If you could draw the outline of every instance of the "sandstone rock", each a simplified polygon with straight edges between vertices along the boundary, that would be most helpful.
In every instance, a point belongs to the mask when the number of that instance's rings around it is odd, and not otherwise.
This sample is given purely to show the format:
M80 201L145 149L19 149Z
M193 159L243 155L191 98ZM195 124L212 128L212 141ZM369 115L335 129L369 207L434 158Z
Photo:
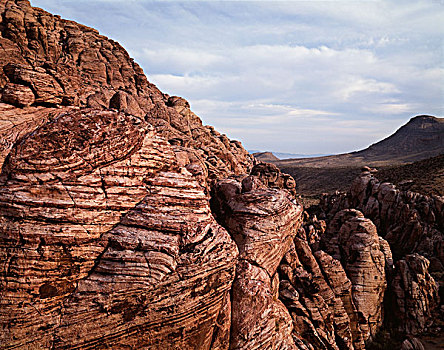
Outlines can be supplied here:
M416 338L412 337L404 340L401 347L401 350L425 350L425 349L422 343Z
M354 180L349 196L339 195L324 198L321 204L331 219L339 210L355 208L362 211L364 215L372 220L376 225L381 236L387 240L396 259L401 259L405 254L417 253L429 258L437 258L444 264L444 255L441 248L444 240L444 198L437 196L429 197L414 192L398 190L394 185L387 183L381 183L369 173L363 173Z
M11 63L3 67L3 70L11 82L24 85L30 86L35 95L35 103L40 104L61 104L65 94L63 89L53 76L46 73L44 69L40 70L36 70L17 64Z
M136 100L132 95L127 93L123 91L119 91L114 94L109 103L109 107L125 113L130 114L141 117L143 117L145 113L143 111L139 106Z
M336 258L341 261L345 271L352 284L352 298L358 314L358 327L364 341L369 341L375 336L383 321L382 306L385 290L387 286L386 275L386 264L392 263L390 248L378 234L375 226L370 220L363 217L361 212L354 210L343 210L335 215L322 239L322 246Z
M17 141L24 135L33 131L51 119L55 112L59 113L60 111L52 108L36 107L29 107L25 109L19 108L14 108L14 106L9 104L0 103L0 169L3 165L3 163L16 141Z
M6 103L14 105L18 107L24 107L29 106L34 103L35 99L34 95L32 91L29 87L17 84L9 83L3 88L1 95L1 100Z
M375 223L381 236L389 243L392 252L394 261L401 260L407 255L417 253L432 261L429 270L439 284L439 294L443 296L444 286L444 198L437 196L427 196L408 191L401 191L391 184L387 183L381 183L370 174L362 174L354 181L349 195L339 194L324 197L321 206L330 219L340 210L346 208L356 208L360 210ZM427 317L436 318L426 311ZM329 241L326 236L325 242Z
M273 298L270 278L265 269L254 265L243 258L237 266L236 273L236 278L232 290L233 299L232 302L233 311L232 318L232 329L230 347L232 349L276 348L281 349L297 349L291 336L292 328L292 322L287 310L280 301Z
M343 252L342 260L344 263L344 268L352 284L352 290L353 300L359 315L359 327L362 331L364 340L373 338L382 324L382 304L385 290L387 285L385 273L385 256L381 250L376 228L370 220L361 218L352 218L344 223L339 232L339 242Z
M388 315L393 327L402 334L410 334L415 335L419 334L432 324L433 320L432 313L437 306L439 301L438 294L438 289L434 280L428 272L429 261L425 258L417 254L412 254L397 262L394 276L391 285L392 294L389 306Z
M292 336L293 323L287 310L275 295L277 291L276 274L278 266L283 256L289 248L302 220L302 207L295 204L289 193L276 189L270 189L262 187L247 186L249 182L243 181L243 186L235 180L224 180L217 183L214 191L213 206L219 221L228 231L235 241L239 249L239 257L240 261L236 269L236 277L232 291L232 328L230 348L237 349L270 348L291 349L297 349Z
M39 348L97 348L134 346L148 348L208 348L218 340L220 348L227 348L229 324L227 295L234 277L237 249L227 233L212 218L205 190L189 172L177 166L175 155L168 142L156 136L152 128L139 118L107 111L75 110L61 113L32 133L26 135L14 147L4 165L0 184L1 242L0 257L6 264L1 264L0 321L2 325L1 347L25 347L28 342ZM216 329L216 319L228 322Z
M268 163L260 163L255 165L251 171L251 175L258 177L264 184L270 187L275 188L287 189L294 195L296 195L296 183L294 179L290 175L282 173L280 171L274 164Z
M311 215L302 228L303 209L295 202L296 182L271 164L256 163L240 143L203 124L185 99L161 93L119 44L100 35L96 30L31 7L27 0L0 1L0 87L3 91L0 115L0 261L0 348L156 349L363 349L381 324L381 307L387 275L392 273L393 260L388 242L377 236L374 225L358 211L341 209L359 207L395 247L395 259L412 250L434 255L433 268L440 271L444 257L444 245L437 232L443 224L444 200L398 191L393 186L376 182L369 167L363 170L348 196L331 196L322 204L330 223ZM396 295L397 314L403 313L405 329L420 331L430 323L432 304L436 303L436 290L421 259L406 258L398 263L392 286L406 297L404 305Z
M197 151L201 160L206 166L212 180L228 177L233 172L238 175L248 173L253 165L253 158L238 142L232 141L211 128L203 126L201 121L189 108L189 103L178 97L171 97L161 92L147 80L142 70L118 43L98 34L96 30L71 21L64 20L39 9L31 7L28 0L12 0L4 3L0 10L3 21L0 30L0 69L0 90L9 82L28 86L33 90L35 97L35 104L54 105L70 105L106 109L110 107L127 113L146 118L155 128L158 134L168 140L175 138L183 140L183 144L192 152Z
M318 262L326 281L335 294L334 307L336 340L337 344L340 349L347 348L364 349L365 345L363 335L359 325L358 311L353 300L352 289L352 285L345 272L340 262L323 251L317 251L314 254Z

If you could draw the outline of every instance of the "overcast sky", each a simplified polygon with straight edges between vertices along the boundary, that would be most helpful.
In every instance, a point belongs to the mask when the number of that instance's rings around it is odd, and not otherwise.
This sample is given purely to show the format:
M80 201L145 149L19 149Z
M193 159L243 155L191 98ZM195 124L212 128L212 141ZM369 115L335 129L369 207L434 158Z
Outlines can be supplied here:
M142 67L150 80L166 93L185 97L203 121L232 138L241 140L247 149L251 149L310 154L329 154L361 149L389 135L416 114L443 116L444 94L444 43L444 1L191 1L105 0L31 0L32 5L98 29L103 34L120 42Z

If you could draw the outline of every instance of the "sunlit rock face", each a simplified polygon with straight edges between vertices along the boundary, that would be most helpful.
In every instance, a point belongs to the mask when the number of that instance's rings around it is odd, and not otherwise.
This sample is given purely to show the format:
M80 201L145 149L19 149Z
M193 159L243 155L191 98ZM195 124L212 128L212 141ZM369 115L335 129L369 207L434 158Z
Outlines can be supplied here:
M366 170L356 179L348 196L327 197L322 204L324 218L310 217L296 201L295 180L271 164L257 163L239 143L203 124L183 98L165 95L152 85L121 45L99 34L96 30L31 7L27 0L0 1L0 348L11 349L362 349L373 340L384 321L384 295L389 295L393 308L389 310L403 321L392 325L401 334L419 334L430 325L438 301L437 288L431 273L442 271L443 200L399 191L389 184L381 184ZM409 337L403 346L419 348L418 339Z
M4 165L1 178L0 201L2 238L1 253L4 263L1 273L2 293L1 303L2 343L8 346L25 346L29 342L41 348L61 347L100 348L111 342L113 346L168 347L176 346L209 348L214 340L216 319L224 308L233 279L238 250L226 231L216 223L211 213L205 189L191 173L178 166L174 151L169 143L156 135L152 127L140 118L111 111L87 110L65 112L25 137L13 147ZM174 334L184 332L179 342Z

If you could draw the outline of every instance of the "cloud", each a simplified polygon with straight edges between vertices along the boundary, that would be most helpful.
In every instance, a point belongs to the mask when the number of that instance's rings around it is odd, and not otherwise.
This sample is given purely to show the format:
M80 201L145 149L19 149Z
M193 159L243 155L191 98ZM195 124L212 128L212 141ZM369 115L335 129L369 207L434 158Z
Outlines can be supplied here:
M396 1L257 1L202 1L182 2L178 1L68 0L32 0L32 4L97 28L103 33L119 41L143 67L149 79L165 92L186 97L195 112L207 123L234 138L241 139L247 148L299 153L337 153L363 148L390 134L415 114L443 115L444 77L442 45L442 20L444 8L439 2Z

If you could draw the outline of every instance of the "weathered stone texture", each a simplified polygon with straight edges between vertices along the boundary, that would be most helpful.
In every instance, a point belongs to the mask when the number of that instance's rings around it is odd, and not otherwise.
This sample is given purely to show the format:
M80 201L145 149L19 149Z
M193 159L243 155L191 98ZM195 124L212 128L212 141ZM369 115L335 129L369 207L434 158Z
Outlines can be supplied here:
M217 183L214 190L213 206L218 220L229 232L239 248L239 262L236 268L236 276L232 290L232 322L230 348L235 349L262 349L266 348L287 349L299 349L294 342L292 333L293 325L290 315L281 301L277 299L279 286L279 281L277 277L277 268L282 258L291 245L302 220L302 207L296 204L290 193L282 190L266 188L256 182L255 186L246 185L244 180L242 184L234 180L224 180Z
M1 2L0 13L3 17L3 22L0 28L0 90L7 86L7 95L2 101L16 105L36 105L53 106L64 105L97 108L110 108L146 119L154 126L157 132L172 144L196 150L198 156L208 169L210 179L223 178L233 173L240 174L249 172L253 164L253 159L239 142L230 140L209 126L203 126L201 121L190 109L188 102L178 97L171 97L159 91L153 84L149 83L142 70L119 44L99 34L96 30L71 21L61 19L40 9L31 7L27 0L10 0ZM30 89L35 96L35 100L31 101Z
M211 348L216 319L225 306L233 278L238 250L228 234L213 219L205 190L187 169L178 167L175 155L169 143L155 135L153 128L139 118L110 111L86 110L63 112L15 145L4 165L0 183L1 243L1 298L2 347L22 347L29 343L40 348L105 348L109 345L121 347L132 346L152 348ZM228 339L226 326L218 335L223 339ZM173 335L182 332L180 340Z

